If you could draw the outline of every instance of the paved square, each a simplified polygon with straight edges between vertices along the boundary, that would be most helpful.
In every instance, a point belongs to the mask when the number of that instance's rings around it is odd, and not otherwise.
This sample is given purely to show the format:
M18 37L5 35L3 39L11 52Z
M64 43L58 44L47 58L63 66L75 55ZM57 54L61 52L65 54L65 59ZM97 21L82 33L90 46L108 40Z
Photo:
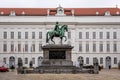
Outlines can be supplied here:
M112 70L104 69L98 74L17 74L15 70L15 72L0 72L0 80L120 80L120 70L116 69L110 69Z

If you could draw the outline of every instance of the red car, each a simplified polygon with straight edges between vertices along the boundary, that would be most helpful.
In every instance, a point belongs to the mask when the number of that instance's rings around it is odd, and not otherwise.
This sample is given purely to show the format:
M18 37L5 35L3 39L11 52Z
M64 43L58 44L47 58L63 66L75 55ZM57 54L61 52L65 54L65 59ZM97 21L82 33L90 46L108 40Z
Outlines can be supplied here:
M0 72L5 72L9 71L8 68L7 68L3 66L1 67L0 68Z

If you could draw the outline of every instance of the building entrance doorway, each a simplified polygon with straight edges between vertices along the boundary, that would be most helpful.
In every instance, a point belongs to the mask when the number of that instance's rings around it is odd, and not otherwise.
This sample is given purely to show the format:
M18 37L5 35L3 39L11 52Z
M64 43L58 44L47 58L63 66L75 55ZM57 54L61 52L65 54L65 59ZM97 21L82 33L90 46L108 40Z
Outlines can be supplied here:
M42 65L43 57L41 56L39 57L38 58L38 66L41 66Z
M78 59L79 65L82 69L84 62L84 60L82 56L79 56Z
M109 68L110 70L111 66L111 57L107 56L106 59L106 68Z
M9 59L9 68L13 67L11 66L15 67L15 59L12 55Z

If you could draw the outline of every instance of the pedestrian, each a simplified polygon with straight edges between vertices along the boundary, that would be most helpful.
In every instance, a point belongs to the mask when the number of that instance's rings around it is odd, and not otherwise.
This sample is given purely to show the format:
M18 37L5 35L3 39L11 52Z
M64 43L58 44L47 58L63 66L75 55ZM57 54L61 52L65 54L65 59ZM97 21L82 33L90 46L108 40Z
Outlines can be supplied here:
M12 72L13 72L15 68L12 64L11 68Z
M109 65L109 69L111 69L111 65Z

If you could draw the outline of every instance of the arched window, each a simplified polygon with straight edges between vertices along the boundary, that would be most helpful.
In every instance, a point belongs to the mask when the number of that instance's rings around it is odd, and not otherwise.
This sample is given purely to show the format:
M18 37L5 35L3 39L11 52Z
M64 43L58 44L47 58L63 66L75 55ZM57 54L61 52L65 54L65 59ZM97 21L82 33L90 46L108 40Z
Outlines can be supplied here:
M99 15L99 12L96 12L96 15Z
M25 15L25 14L24 10L21 14L24 15Z
M120 15L120 12L118 11L117 10L116 15Z
M4 12L0 12L1 15L4 15Z
M111 16L110 11L106 11L105 14L105 16L110 16L110 14Z

